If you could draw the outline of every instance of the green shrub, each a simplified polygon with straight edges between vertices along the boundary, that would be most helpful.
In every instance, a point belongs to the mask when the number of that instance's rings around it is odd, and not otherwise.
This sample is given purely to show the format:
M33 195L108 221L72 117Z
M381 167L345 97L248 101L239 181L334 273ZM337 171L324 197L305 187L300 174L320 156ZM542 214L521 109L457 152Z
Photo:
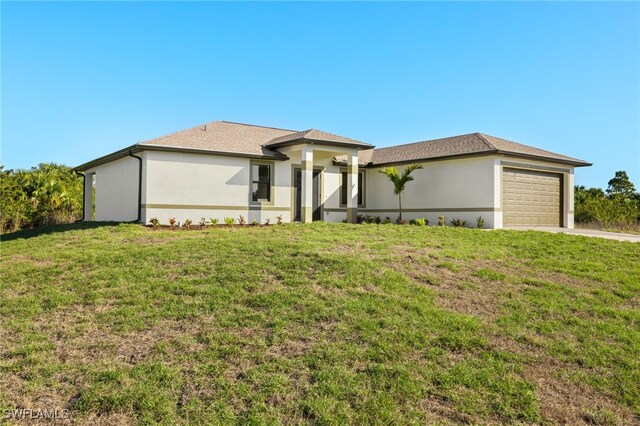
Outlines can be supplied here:
M184 228L189 229L192 223L192 220L187 218L184 222L183 225Z
M231 225L235 224L235 219L231 217L226 217L225 216L224 221L226 225Z
M428 220L424 218L417 218L419 219L415 219L414 224L418 226L425 226L428 224Z
M464 227L466 223L467 222L463 220L458 218L455 218L450 221L450 222L452 226L457 227Z
M281 225L283 222L283 217L284 216L280 215L276 217L277 221L277 225Z
M158 228L160 225L160 220L159 222L158 218L154 217L155 218L151 218L149 221L153 228Z
M265 226L269 226L270 224L270 218L266 218L264 224Z
M259 224L257 220L255 219L253 219L251 225L252 225L254 226Z
M446 220L446 216L439 216L438 219L438 226L445 226Z
M381 224L382 220L380 217L381 216L375 216L375 219L374 220L376 224Z
M477 228L484 228L485 222L483 218L484 217L479 216L476 221L477 224Z
M391 224L391 220L390 217L387 216L383 222L383 224Z
M212 216L209 221L211 225L215 225L214 226L218 224L219 223L219 219L217 218L213 218Z

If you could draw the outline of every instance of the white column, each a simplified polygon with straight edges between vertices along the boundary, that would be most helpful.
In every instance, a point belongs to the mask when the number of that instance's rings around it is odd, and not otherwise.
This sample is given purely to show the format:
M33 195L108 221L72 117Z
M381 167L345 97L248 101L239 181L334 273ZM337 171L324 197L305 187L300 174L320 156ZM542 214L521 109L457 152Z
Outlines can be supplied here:
M564 190L563 199L564 197L563 207L564 211L563 226L570 229L574 228L574 179L573 168L570 173L565 173L563 185L564 185Z
M301 205L301 223L308 223L312 222L313 216L313 146L304 144L302 148L301 169L302 178Z
M347 223L356 223L358 204L358 151L354 150L351 154L348 155L347 184Z
M93 209L93 195L93 183L95 172L91 173L85 173L84 198L84 221L92 221Z

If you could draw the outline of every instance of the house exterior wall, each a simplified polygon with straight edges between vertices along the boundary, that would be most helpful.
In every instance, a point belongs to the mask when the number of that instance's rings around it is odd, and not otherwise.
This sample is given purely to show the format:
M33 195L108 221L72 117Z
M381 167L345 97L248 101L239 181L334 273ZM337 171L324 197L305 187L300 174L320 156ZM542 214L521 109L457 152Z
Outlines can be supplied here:
M250 202L250 184L252 159L239 157L155 151L147 151L145 156L146 164L146 184L143 206L143 222L148 223L151 218L158 218L162 224L167 224L170 217L175 217L178 222L183 223L185 219L190 219L196 224L202 216L208 220L217 217L222 224L225 217L232 217L237 220L239 215L243 215L250 224L254 219L262 223L268 218L275 224L276 216L281 215L287 223L290 219L290 173L282 161L271 161L259 160L260 163L270 164L273 168L272 198L270 203L254 204Z
M475 226L477 217L483 216L486 228L493 228L496 221L497 200L494 195L495 191L494 158L490 157L472 157L420 163L424 168L416 170L412 173L414 180L408 183L402 197L403 219L427 218L430 224L438 224L438 216L446 216L448 225L451 219L458 218L465 220L468 226ZM399 216L398 198L393 192L393 186L386 176L378 172L382 167L367 169L366 183L366 207L358 211L374 216L389 217L393 222ZM397 166L400 174L405 166Z
M132 157L126 157L97 166L85 172L88 177L95 172L95 221L136 221L138 213L138 198L139 160ZM85 214L86 220L91 220L89 215ZM87 185L91 184L91 180L87 180Z
M165 225L172 216L182 224L186 218L196 223L202 218L218 218L221 224L226 216L237 219L240 214L250 223L255 220L262 224L268 219L274 224L280 214L284 222L290 222L293 216L294 195L293 180L293 169L300 166L300 159L295 151L289 151L290 160L254 160L242 157L157 151L145 151L137 155L143 158L142 169L142 222L148 224L150 219L156 217ZM502 172L504 167L546 171L563 174L563 227L573 227L573 167L548 162L501 156L485 156L425 162L423 168L413 172L414 181L409 182L403 195L403 218L410 219L424 217L433 225L438 224L438 216L446 216L448 225L451 219L458 218L465 220L468 226L475 227L477 217L483 217L486 228L502 228ZM138 159L126 157L85 171L96 174L96 220L132 221L137 218ZM321 170L320 200L323 220L331 222L341 222L347 219L347 208L341 204L342 167L334 164L332 156L326 153L314 155L313 168ZM389 218L394 222L399 214L397 196L393 194L393 186L377 167L364 169L364 205L359 207L358 213ZM253 162L267 163L273 166L271 202L253 203L250 198L251 166ZM400 173L404 166L398 166Z

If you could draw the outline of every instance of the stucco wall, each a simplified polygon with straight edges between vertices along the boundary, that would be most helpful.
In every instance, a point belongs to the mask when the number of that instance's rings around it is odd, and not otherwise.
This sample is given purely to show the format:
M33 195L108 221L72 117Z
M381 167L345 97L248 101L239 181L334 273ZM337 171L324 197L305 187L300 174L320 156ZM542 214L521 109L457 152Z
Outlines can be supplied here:
M225 217L237 218L241 213L249 223L254 220L263 223L268 218L273 224L280 214L285 222L291 221L293 199L292 168L301 164L292 151L290 161L270 161L274 168L272 202L260 205L250 204L250 167L252 160L248 158L153 151L146 151L140 154L143 160L142 221L146 223L155 216L165 225L171 216L181 223L188 218L197 223L201 217L219 219L221 223ZM424 217L432 224L437 224L438 216L447 216L447 225L452 218L460 218L467 221L467 226L475 226L477 217L483 216L487 228L502 228L502 196L501 180L503 167L519 167L563 173L564 199L563 226L573 227L573 167L544 162L497 156L426 162L422 164L424 168L413 172L414 181L408 183L403 196L403 217L409 219ZM138 160L127 157L86 171L96 173L96 220L130 221L137 218ZM365 169L365 206L358 209L360 213L395 220L398 215L398 200L388 179L378 172L381 168ZM340 222L346 219L346 207L340 205L341 167L334 165L331 157L326 154L314 156L314 168L322 168L321 201L324 221Z
M494 159L490 157L475 157L477 158L457 159L422 163L423 169L415 170L412 174L414 181L409 182L402 196L403 204L403 218L410 219L423 217L428 219L431 224L437 224L439 216L447 216L447 225L452 218L460 218L467 221L467 226L475 226L477 217L482 216L485 221L485 227L494 227L496 203L494 195ZM359 211L373 216L390 217L394 222L398 215L398 198L393 192L393 186L386 176L378 172L381 168L367 169L366 194L366 208ZM401 173L404 167L398 165L397 169Z
M277 216L282 215L285 222L290 221L290 169L284 162L276 161L270 163L274 168L272 202L261 207L257 205L250 205L250 159L226 156L148 151L145 156L146 166L146 179L145 198L143 204L143 221L148 224L150 218L157 217L162 224L167 224L170 217L175 217L177 221L183 223L188 217L195 225L203 216L207 219L218 218L222 224L225 217L237 218L241 213L250 224L254 219L263 224L268 217L275 224Z
M88 174L95 173L95 221L133 221L137 219L138 211L138 194L139 160L131 157L126 157L115 161L100 165L86 172Z

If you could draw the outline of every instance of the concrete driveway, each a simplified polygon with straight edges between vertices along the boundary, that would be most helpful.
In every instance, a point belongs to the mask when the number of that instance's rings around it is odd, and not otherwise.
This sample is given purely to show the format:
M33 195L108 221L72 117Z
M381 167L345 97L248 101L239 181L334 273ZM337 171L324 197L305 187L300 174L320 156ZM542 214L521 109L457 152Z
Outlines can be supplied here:
M572 229L553 227L510 227L504 229L521 230L528 230L570 234L579 235L590 237L602 238L620 241L626 241L640 243L640 235L629 234L587 229Z

